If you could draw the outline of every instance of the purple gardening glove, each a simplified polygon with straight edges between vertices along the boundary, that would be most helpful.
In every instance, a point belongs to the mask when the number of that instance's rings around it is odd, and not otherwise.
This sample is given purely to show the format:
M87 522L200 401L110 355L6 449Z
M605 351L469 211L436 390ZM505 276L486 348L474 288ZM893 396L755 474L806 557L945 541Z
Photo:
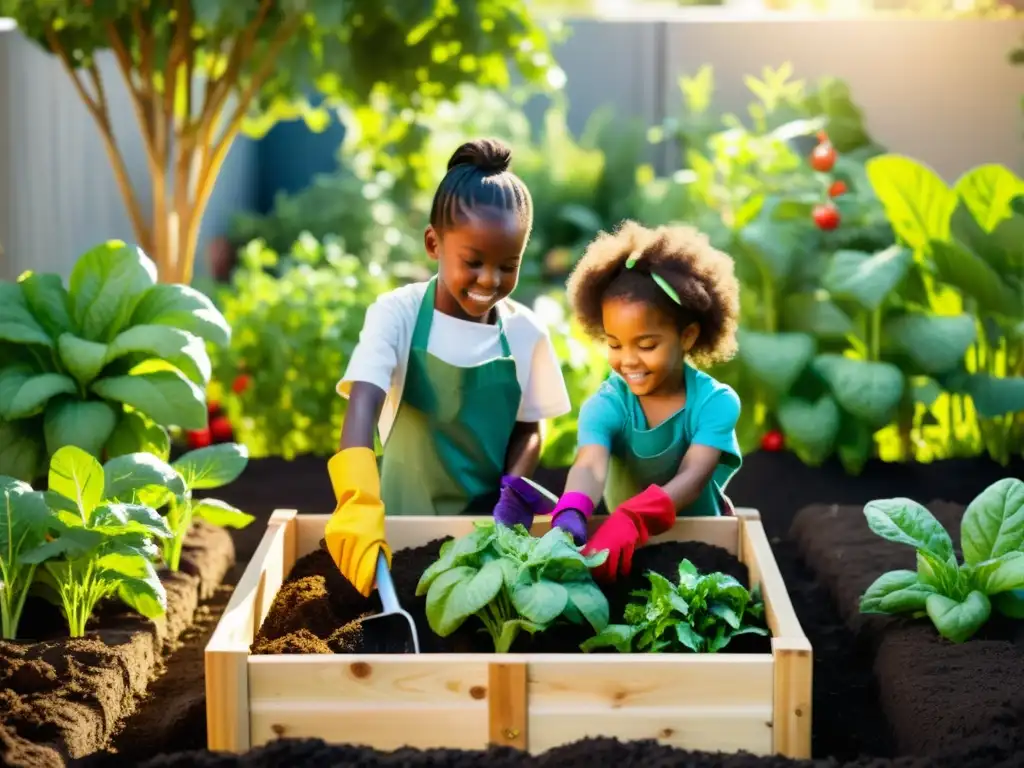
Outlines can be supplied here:
M587 495L577 492L569 492L562 496L552 512L552 525L565 531L571 535L577 546L581 546L587 542L587 523L593 512L594 504Z
M519 476L505 475L502 479L500 497L494 509L493 514L495 521L511 528L518 523L530 530L535 514L546 514L552 505L537 488Z

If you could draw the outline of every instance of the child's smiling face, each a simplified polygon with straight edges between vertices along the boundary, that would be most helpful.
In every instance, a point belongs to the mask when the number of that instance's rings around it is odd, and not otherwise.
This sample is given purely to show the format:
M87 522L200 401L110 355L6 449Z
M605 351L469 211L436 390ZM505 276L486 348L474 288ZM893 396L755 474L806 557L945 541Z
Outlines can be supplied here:
M445 230L440 234L431 227L426 228L425 243L428 254L439 263L437 308L449 315L470 320L483 320L499 301L507 297L516 288L527 231L526 226L515 212L493 211L474 211L466 222Z
M683 367L687 352L692 348L699 334L699 327L695 322L688 325L681 334L673 319L657 308L646 303L623 298L613 298L602 302L602 317L610 367L623 378L636 396L673 394L681 388Z

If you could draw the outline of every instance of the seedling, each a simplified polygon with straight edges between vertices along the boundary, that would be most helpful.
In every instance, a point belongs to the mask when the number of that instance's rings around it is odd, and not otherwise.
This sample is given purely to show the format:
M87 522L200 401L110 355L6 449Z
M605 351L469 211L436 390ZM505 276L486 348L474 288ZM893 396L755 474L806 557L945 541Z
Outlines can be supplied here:
M589 623L595 632L600 632L608 624L609 610L607 599L591 578L590 568L600 565L607 556L607 551L585 557L564 531L554 527L540 539L533 537L521 524L511 528L488 521L475 524L475 531L461 538L447 541L441 548L439 559L424 572L417 586L416 595L427 595L426 614L431 629L441 637L449 636L471 616L478 616L493 640L496 652L507 652L521 631L542 632L561 618L576 624Z
M928 616L942 637L959 644L968 640L989 620L993 606L1007 617L1024 618L1024 481L1008 478L994 483L977 496L966 509L961 524L961 544L964 562L959 564L949 534L924 506L908 498L895 498L873 501L866 505L864 512L871 530L886 540L916 548L917 570L892 570L880 576L861 597L860 611L869 614L905 614L915 618Z
M635 590L631 594L644 602L628 604L624 613L625 624L610 625L603 631L581 644L581 650L588 652L604 648L613 648L620 652L682 652L715 653L726 647L734 637L746 634L768 635L769 631L764 625L764 606L757 588L751 592L732 576L722 573L701 574L690 561L685 559L679 564L678 585L652 570L645 574L651 585L650 590Z

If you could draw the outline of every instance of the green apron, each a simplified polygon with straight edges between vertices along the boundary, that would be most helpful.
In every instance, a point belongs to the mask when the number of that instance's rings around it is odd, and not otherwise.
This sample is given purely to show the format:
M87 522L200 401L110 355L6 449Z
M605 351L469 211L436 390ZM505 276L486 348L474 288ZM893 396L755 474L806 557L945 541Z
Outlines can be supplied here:
M410 347L403 396L392 428L383 448L381 463L381 496L387 515L490 515L498 498L510 439L517 420L522 393L500 315L497 320L502 357L467 368L452 365L427 352L436 294L436 277L432 279L420 305Z
M624 431L613 440L609 470L604 498L609 514L619 505L653 484L663 486L676 476L683 458L691 443L693 427L688 418L690 410L685 406L654 428L649 429L639 400L629 392L627 383L622 380L620 385L627 395L629 416ZM680 512L680 516L716 516L733 513L731 501L724 495L724 489L739 465L720 463L696 501ZM686 384L688 392L693 392L693 368L686 366Z

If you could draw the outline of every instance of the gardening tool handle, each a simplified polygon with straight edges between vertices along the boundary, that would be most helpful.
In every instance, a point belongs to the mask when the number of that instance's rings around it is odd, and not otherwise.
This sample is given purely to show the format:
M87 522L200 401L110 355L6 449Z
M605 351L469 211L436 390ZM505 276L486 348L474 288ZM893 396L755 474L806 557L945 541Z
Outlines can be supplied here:
M376 574L377 587L381 600L383 608L383 612L387 613L392 612L396 612L401 610L397 597L385 554L382 550L378 555Z

